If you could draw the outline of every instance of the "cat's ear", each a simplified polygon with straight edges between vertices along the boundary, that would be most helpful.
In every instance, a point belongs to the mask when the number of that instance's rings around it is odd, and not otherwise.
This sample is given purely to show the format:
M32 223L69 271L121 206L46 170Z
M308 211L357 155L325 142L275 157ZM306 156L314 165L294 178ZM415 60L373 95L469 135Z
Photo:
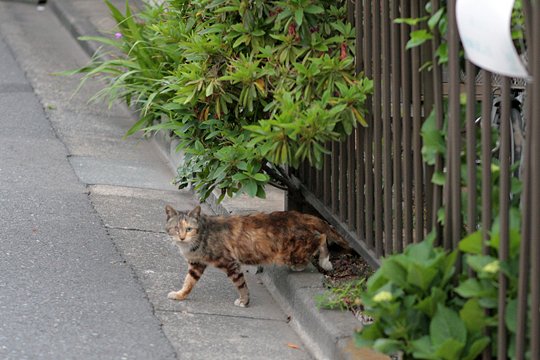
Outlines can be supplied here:
M196 206L188 215L191 217L198 219L200 216L201 212L201 208L200 206Z
M166 205L165 210L167 216L167 220L168 220L172 217L178 215L178 213L174 208L169 205Z

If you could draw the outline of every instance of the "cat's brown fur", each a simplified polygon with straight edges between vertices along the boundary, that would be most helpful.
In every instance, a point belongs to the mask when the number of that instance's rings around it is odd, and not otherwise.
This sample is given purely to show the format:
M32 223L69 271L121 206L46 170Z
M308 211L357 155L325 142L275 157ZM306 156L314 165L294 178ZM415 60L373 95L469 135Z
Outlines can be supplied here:
M312 255L319 252L319 265L328 271L332 269L326 240L335 241L342 246L348 247L346 241L330 226L322 220L314 216L293 211L284 212L262 213L244 216L207 216L202 214L199 206L189 212L178 212L170 206L166 206L167 223L166 230L179 246L189 265L187 274L182 289L168 294L169 299L184 300L209 264L224 271L236 286L240 296L234 303L238 306L247 306L249 302L249 292L241 268L241 264L251 265L268 264L288 265L295 270L304 270Z

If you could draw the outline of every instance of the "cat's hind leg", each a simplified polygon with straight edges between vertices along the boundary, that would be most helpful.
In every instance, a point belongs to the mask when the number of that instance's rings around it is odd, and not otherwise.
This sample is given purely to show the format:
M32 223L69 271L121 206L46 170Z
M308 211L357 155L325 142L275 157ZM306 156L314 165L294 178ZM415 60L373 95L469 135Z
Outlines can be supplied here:
M206 269L206 265L198 263L189 263L188 269L188 273L185 278L183 286L181 290L175 292L175 291L169 293L168 296L169 299L178 300L184 300L191 291Z
M326 235L324 234L320 234L320 238L319 255L318 263L320 267L327 271L329 271L333 270L333 267L330 261L330 257L329 248L328 250Z
M234 305L241 307L246 307L249 303L249 293L246 281L243 272L242 272L240 264L234 261L229 262L216 264L216 267L225 272L229 278L235 285L239 294L239 298L235 300Z

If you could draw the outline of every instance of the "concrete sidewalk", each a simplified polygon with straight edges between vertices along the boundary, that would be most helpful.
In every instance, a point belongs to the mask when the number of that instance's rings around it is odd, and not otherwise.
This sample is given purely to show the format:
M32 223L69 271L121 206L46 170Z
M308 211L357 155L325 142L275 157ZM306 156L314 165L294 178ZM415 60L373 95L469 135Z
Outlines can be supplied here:
M189 192L176 190L170 183L174 175L169 163L153 142L136 136L122 141L122 136L135 120L123 105L108 110L105 105L88 104L87 100L101 87L91 81L78 95L72 96L79 80L50 75L55 72L79 67L87 63L88 56L49 8L39 13L31 3L0 2L0 154L0 359L123 359L308 359L312 355L288 323L288 314L284 313L257 276L248 273L248 281L252 295L251 306L245 309L234 306L235 289L223 273L213 270L207 271L187 301L175 302L167 299L167 292L180 287L187 265L163 231L165 204L170 203L181 209L191 209L197 202ZM74 1L70 4L90 11L104 6L101 1Z
M353 333L361 325L351 313L318 309L314 300L316 296L324 292L323 277L312 267L301 273L291 272L284 268L270 266L265 268L264 272L260 278L288 316L292 328L299 334L312 356L321 359L352 359L379 360L388 358L368 349L359 349L354 346ZM75 38L85 35L111 34L115 32L114 24L108 12L108 8L102 4L102 0L51 0L50 7L61 22ZM269 211L282 210L284 206L284 196L282 192L269 187L266 200L252 199L242 196L231 199L227 198L220 204L215 203L216 197L209 197L208 203L214 212L223 214L234 213L248 213L254 211ZM158 144L174 169L179 165L181 159L175 151L176 147L175 140L158 136ZM90 57L100 45L92 42L79 42ZM122 11L125 7L125 0L110 0ZM141 6L141 0L130 0L131 6Z

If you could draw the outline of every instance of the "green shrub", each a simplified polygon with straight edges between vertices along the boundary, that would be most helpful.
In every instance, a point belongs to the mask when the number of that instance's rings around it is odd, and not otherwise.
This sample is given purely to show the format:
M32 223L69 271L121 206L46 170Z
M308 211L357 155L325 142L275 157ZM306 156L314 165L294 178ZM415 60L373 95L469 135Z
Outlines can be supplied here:
M221 190L222 197L239 192L261 197L265 196L264 186L270 181L294 188L282 166L298 166L303 160L321 168L327 142L343 140L359 122L365 126L364 103L373 83L354 71L354 30L346 20L345 1L315 0L273 1L224 0L167 1L164 6L148 7L139 14L133 15L127 3L125 15L105 0L118 26L118 39L104 38L85 38L100 41L116 49L105 56L95 56L89 65L78 72L86 72L86 78L100 74L108 80L108 86L96 96L112 100L123 99L141 109L141 118L128 133L144 129L151 131L169 131L180 139L179 149L185 152L185 162L178 172L178 185L182 187L192 184L203 200L216 188Z
M483 328L474 320L479 316L484 316L480 307L467 304L463 306L452 297L452 278L455 272L456 251L449 253L440 248L433 247L431 239L419 243L408 246L402 254L393 255L384 259L381 266L368 281L367 289L362 298L366 313L372 317L374 322L363 329L356 337L357 345L368 346L385 353L403 352L406 358L431 359L475 359L490 341L483 334Z

